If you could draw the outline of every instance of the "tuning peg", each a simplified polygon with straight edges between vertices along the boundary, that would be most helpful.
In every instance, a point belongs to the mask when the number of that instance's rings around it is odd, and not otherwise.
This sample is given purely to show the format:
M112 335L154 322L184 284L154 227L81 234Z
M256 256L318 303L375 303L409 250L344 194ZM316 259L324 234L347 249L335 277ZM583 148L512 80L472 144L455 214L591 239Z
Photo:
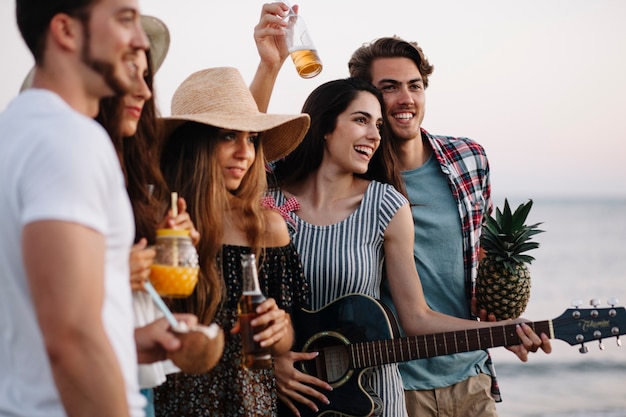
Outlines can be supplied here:
M620 334L619 328L618 327L614 327L611 329L611 333L616 336L616 343L618 347L621 347L621 341L619 336Z
M582 300L578 299L576 299L571 301L571 306L575 307L576 308L580 307L582 304Z
M610 307L615 307L617 304L619 300L615 297L612 297L607 300L608 305L612 306Z
M595 298L592 298L589 303L592 307L597 308L600 304L600 303L599 299Z
M579 352L582 354L584 354L588 352L588 348L583 344L582 343L580 349L579 347Z
M598 339L599 344L599 348L600 350L604 350L604 345L601 338L602 336L601 332L597 330L593 332L593 334L596 339Z

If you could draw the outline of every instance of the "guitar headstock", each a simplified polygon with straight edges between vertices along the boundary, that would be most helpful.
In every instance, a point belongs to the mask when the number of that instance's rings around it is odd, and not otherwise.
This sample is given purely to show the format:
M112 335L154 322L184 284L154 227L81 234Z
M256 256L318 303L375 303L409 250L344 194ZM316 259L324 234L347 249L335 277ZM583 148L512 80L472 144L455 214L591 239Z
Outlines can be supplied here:
M554 332L554 337L562 340L572 345L581 344L580 353L586 353L587 349L584 345L585 342L594 341L598 341L600 345L600 350L604 348L601 340L612 337L616 337L618 346L622 346L618 336L626 333L626 311L624 307L614 307L618 300L614 299L609 300L610 308L598 308L599 302L594 299L590 301L593 308L579 309L580 302L574 302L575 308L568 309L560 316L552 321Z

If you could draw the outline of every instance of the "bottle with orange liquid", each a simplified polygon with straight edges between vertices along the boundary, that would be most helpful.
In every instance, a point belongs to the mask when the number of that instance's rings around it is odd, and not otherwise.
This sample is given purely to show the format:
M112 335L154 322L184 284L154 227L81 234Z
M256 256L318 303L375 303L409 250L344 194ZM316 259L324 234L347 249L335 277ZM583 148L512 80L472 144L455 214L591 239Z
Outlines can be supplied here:
M303 78L312 78L319 74L322 70L322 63L315 47L310 37L306 26L301 16L295 13L288 1L282 0L289 8L289 14L284 18L288 25L286 28L286 41L290 55L296 67L298 74Z
M242 294L238 304L239 321L242 340L243 366L248 369L266 369L272 367L270 349L261 347L259 343L253 340L253 335L263 330L267 326L251 326L250 321L257 317L256 309L266 298L262 293L260 289L257 272L255 254L242 254Z

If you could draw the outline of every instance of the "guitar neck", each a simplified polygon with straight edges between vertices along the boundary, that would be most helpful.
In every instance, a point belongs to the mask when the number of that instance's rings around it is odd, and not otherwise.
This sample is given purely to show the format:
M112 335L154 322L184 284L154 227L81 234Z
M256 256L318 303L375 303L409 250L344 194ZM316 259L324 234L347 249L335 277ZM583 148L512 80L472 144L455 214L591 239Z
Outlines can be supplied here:
M515 324L508 325L417 336L411 336L385 340L354 343L349 346L349 352L351 367L356 369L425 358L484 349L502 346L510 346L520 344L520 339L517 334ZM526 323L538 334L545 333L551 338L555 338L551 319L544 321Z

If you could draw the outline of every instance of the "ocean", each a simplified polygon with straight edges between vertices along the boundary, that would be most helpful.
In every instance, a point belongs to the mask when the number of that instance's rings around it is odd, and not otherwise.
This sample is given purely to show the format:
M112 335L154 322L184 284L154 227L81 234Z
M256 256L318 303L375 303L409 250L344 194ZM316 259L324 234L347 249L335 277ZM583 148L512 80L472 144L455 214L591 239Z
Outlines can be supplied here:
M571 199L535 199L529 218L530 223L544 222L540 228L546 231L533 239L541 244L532 254L536 259L531 266L531 297L527 308L522 316L532 321L540 321L559 317L576 300L582 300L581 308L589 308L591 299L598 299L601 307L608 307L607 300L613 297L617 298L617 306L626 306L626 199L583 200ZM626 417L626 334L621 337L622 347L618 346L614 337L603 340L604 350L597 341L587 342L588 353L579 353L580 344L573 346L562 340L552 339L553 351L549 356L540 351L530 355L528 362L523 363L512 353L503 348L491 349L503 398L497 406L501 417ZM626 317L620 317L622 324L621 332L626 333ZM511 200L512 209L524 200ZM495 204L502 208L503 199L495 199Z

